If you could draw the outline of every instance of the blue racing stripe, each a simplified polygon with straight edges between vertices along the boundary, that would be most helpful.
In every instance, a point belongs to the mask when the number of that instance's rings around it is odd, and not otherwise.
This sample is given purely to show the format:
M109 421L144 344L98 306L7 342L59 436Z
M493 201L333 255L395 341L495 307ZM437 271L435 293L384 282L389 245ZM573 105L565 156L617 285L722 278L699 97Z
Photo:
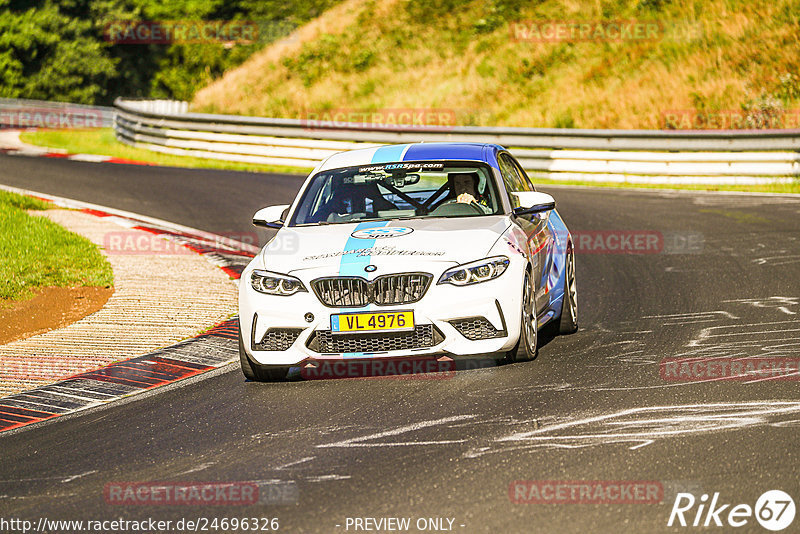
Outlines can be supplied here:
M497 167L496 153L501 147L490 145L471 143L420 143L411 145L407 152L403 155L403 161L448 160L483 161L494 167Z
M373 248L376 239L361 239L350 236L345 245L343 254L340 263L339 276L364 276L364 268L370 264L371 256L354 253L347 254L348 251ZM360 223L356 226L355 231L384 227L388 225L390 221L369 221Z
M402 160L403 152L411 145L405 144L401 145L392 145L379 147L373 155L371 163L385 163L401 161Z
M371 255L361 255L357 253L343 254L340 264L339 276L357 276L364 277L365 272L364 268L371 263ZM372 248L375 243L376 239L364 239L350 237L346 241L344 252ZM367 229L384 227L388 225L390 221L367 221L358 224L353 232ZM338 310L341 313L350 313L360 311L366 311L370 309L369 305L358 309L347 308ZM364 353L344 353L342 358L358 358L363 357ZM339 320L337 318L331 320Z

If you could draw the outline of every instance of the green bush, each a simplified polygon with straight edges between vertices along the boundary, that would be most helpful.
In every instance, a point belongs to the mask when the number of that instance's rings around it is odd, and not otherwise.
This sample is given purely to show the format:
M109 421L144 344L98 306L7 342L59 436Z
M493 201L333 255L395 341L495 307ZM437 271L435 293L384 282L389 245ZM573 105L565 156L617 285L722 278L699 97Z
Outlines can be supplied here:
M118 96L190 100L196 91L231 68L237 66L268 43L287 34L294 28L314 18L341 0L296 0L288 3L271 0L183 0L177 3L157 0L48 0L37 6L25 0L0 0L0 97L41 99L91 104L109 104ZM119 21L172 21L181 19L202 20L244 20L259 23L259 39L254 43L170 44L114 44L104 40L104 31L109 23ZM373 58L361 57L353 68L366 68Z

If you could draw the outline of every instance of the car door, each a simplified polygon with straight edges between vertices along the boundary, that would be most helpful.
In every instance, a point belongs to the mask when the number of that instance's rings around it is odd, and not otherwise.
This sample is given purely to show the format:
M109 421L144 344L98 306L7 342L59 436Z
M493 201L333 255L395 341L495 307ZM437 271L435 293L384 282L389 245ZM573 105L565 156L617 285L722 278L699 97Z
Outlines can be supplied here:
M548 254L551 244L551 235L547 222L547 213L541 214L530 214L516 217L517 222L527 237L528 247L532 265L537 315L547 307L547 288L546 277L549 270ZM516 196L509 193L535 190L527 176L510 154L502 153L497 157L501 173L507 189L512 208L520 207Z
M551 291L557 284L557 278L563 265L556 269L555 262L559 253L559 247L566 247L565 232L559 231L559 228L563 228L563 223L555 210L539 214L539 217L547 227L541 230L545 235L545 244L541 249L543 272L540 289L540 294L547 295L547 299L539 301L544 308L548 308L554 299L559 297L558 293L554 295ZM536 190L532 182L517 159L510 156L518 173L529 187L531 191Z

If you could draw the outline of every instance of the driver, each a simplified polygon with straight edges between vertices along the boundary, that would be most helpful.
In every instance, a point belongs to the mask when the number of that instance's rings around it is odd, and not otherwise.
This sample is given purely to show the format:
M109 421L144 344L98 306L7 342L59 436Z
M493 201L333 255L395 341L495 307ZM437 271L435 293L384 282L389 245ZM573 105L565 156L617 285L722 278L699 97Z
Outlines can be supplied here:
M479 176L475 173L452 173L450 176L453 194L456 198L456 202L461 203L478 205L486 214L492 211L488 204L486 199L479 195L478 191Z

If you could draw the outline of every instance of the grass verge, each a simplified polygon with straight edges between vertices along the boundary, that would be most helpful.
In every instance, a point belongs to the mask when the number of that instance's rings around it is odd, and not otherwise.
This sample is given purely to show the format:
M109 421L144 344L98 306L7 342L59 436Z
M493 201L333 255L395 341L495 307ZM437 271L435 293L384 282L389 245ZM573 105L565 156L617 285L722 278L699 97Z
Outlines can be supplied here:
M180 156L160 153L141 148L131 147L116 140L113 130L109 128L102 129L70 130L40 130L23 132L20 137L22 141L34 145L65 150L69 153L104 155L124 159L144 162L167 167L201 168L256 172L306 175L312 169L307 169L273 165L266 165L230 162L186 156Z
M95 245L88 240L67 230L46 218L30 215L24 210L41 210L49 208L47 204L39 200L0 190L0 259L0 305L29 298L37 288L51 286L67 287L72 286L86 286L107 287L113 285L113 272L110 265Z

